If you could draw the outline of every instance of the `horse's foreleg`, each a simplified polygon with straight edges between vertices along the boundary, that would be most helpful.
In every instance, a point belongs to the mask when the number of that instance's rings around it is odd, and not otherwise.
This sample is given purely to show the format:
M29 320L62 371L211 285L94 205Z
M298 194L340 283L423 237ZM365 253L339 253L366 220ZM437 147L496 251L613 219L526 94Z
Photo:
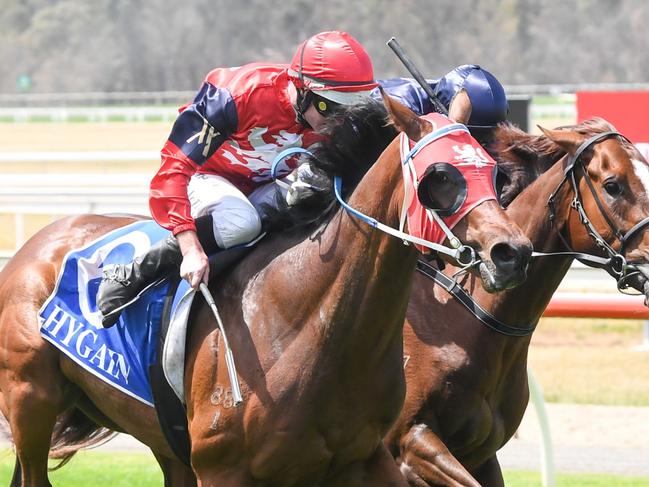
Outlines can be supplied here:
M252 479L247 471L235 468L236 469L211 469L208 471L203 471L197 472L197 483L198 487L230 487L253 487L263 484Z
M164 487L196 487L197 481L192 469L188 467L180 461L176 459L171 459L160 455L155 452L153 452L156 459L163 472L164 480Z
M401 471L412 486L425 487L432 485L441 485L453 487L479 487L481 486L450 452L441 440L430 429L423 425L414 425L400 441L400 454L397 460Z
M479 467L472 470L473 475L480 483L484 487L503 487L505 485L500 465L497 459L496 454Z
M9 485L9 487L20 487L22 483L22 468L19 460L16 457L15 464L15 465L11 481Z

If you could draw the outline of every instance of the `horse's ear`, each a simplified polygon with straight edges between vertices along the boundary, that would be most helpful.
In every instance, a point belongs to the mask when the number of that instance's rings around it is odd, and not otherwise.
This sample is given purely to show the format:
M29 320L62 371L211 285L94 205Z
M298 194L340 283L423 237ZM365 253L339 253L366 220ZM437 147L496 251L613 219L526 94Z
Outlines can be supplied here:
M448 115L450 119L462 124L467 124L471 115L472 109L472 105L467 91L463 88L456 94L451 102Z
M537 125L538 128L542 131L545 136L562 149L571 155L574 155L581 144L586 139L583 135L571 130L550 130Z
M416 141L420 140L425 133L429 132L431 126L429 122L420 118L419 116L407 107L391 97L384 91L382 87L379 87L386 108L391 121L400 132L405 132L409 139Z

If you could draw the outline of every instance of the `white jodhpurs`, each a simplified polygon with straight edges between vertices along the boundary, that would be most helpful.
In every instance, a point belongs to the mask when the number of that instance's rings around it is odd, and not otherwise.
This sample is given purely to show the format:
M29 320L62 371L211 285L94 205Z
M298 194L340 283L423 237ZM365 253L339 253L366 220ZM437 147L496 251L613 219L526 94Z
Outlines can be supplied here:
M261 205L266 204L276 207L275 194L279 191L285 191L273 182L260 186L247 197L230 182L221 176L205 174L195 174L191 179L188 186L188 197L191 204L191 212L193 219L208 214L212 214L214 236L216 242L223 250L237 245L248 243L260 235L262 229L261 214L262 210Z

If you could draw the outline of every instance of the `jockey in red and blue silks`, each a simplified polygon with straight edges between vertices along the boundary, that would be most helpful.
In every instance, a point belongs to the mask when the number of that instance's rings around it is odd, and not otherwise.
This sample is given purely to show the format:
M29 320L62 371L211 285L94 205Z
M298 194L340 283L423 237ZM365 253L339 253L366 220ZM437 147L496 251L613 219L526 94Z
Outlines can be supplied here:
M96 298L104 318L104 326L110 326L117 321L120 309L131 300L150 282L180 266L180 274L195 288L210 277L207 255L254 240L261 232L261 204L274 205L277 188L271 181L271 164L278 153L289 147L309 147L319 140L315 131L336 104L352 104L364 101L369 96L381 97L374 81L371 60L361 45L347 33L325 32L312 37L300 45L290 65L252 64L234 68L218 68L209 73L193 102L182 107L168 139L161 152L162 164L151 182L150 207L154 219L174 234L129 265L107 267ZM463 88L467 90L473 106L469 127L472 131L492 127L504 119L507 112L507 102L501 85L491 74L474 65L459 66L439 80L430 82L441 102L448 107L454 95ZM413 80L400 78L380 81L386 91L419 114L432 112L432 104L423 90ZM296 165L295 159L286 161L290 169Z
M103 326L111 326L118 320L120 311L150 282L180 267L180 274L195 289L209 278L208 254L252 241L261 233L261 204L274 204L276 189L271 177L271 164L278 153L289 147L309 147L319 139L315 132L336 104L353 104L365 100L377 86L370 57L358 41L345 32L322 32L304 41L298 48L290 65L272 64L253 64L232 68L218 68L208 74L193 102L183 107L161 152L161 166L150 185L150 207L153 219L173 234L128 265L107 266L97 294L97 305L103 316ZM297 160L288 160L289 168L295 167Z

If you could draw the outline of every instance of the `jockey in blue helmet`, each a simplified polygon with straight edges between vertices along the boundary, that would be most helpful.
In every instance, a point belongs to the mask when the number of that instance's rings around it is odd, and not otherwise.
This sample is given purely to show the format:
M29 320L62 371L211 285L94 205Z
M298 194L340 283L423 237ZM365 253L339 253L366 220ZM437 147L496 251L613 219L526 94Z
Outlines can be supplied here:
M474 137L481 143L486 142L497 124L506 120L508 112L508 104L504 89L500 82L489 72L477 65L468 64L458 66L438 80L427 80L440 102L448 109L453 99L461 90L465 89L471 101L472 107L471 115L467 125ZM415 80L407 78L394 78L396 79L379 80L379 83L388 94L401 102L420 115L434 111L433 106L428 96L423 89ZM380 93L376 89L371 95L380 100Z

